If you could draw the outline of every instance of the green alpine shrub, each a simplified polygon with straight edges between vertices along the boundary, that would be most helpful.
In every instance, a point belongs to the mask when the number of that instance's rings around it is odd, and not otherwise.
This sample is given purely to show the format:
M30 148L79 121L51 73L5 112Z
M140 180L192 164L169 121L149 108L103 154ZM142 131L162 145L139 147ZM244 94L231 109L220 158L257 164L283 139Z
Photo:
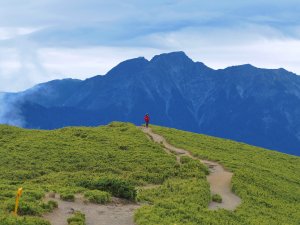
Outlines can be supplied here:
M111 201L111 194L107 192L98 190L89 190L91 191L87 191L84 193L84 197L90 202L94 203L103 204L107 203Z

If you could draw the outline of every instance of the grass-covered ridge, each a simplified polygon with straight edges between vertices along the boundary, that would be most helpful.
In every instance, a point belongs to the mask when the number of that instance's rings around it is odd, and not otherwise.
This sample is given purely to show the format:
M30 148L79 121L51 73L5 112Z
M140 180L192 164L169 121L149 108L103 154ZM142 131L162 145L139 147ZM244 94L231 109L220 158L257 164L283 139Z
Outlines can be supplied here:
M299 190L300 158L258 148L234 142L176 130L158 127L154 127L154 131L163 135L171 144L191 151L194 155L219 161L235 173L233 180L234 189L243 200L242 205L234 212L222 210L216 211L210 211L207 206L211 200L206 174L207 170L200 162L184 157L180 166L176 161L176 157L165 152L160 145L154 143L138 128L131 124L125 123L113 123L109 125L94 128L80 127L72 127L51 131L29 130L0 125L0 225L49 225L39 217L45 212L53 208L53 203L46 204L42 199L46 192L56 192L69 199L76 193L81 193L94 201L109 201L110 196L117 196L139 201L147 204L136 211L135 221L137 225L159 225L240 224L297 224L300 220L299 209L300 195ZM13 208L16 189L21 186L24 190L20 206L20 213L25 217L13 218L9 213ZM155 188L138 188L149 184Z
M144 186L148 184L161 184L168 180L184 178L193 180L199 173L195 169L204 170L206 169L198 163L188 162L182 167L178 166L175 156L169 155L157 144L148 139L140 129L131 124L114 122L109 125L94 128L80 127L73 127L50 131L28 130L2 125L0 127L0 225L19 224L17 225L48 224L39 218L43 213L52 209L52 204L43 203L44 194L48 192L55 192L60 194L63 199L72 201L76 192L84 195L91 190L108 191L112 196L127 198L134 201L139 186ZM12 217L9 213L13 210L16 189L23 186L23 193L20 204L19 214L26 217L26 219ZM141 196L144 191L139 191Z
M188 150L198 157L204 159L214 160L219 162L234 173L233 182L233 190L241 197L243 202L234 213L222 210L215 212L210 212L204 217L212 217L211 224L219 224L214 220L218 220L220 224L299 224L300 218L300 158L260 148L255 147L245 144L223 139L172 129L154 126L153 131L164 136L170 144Z

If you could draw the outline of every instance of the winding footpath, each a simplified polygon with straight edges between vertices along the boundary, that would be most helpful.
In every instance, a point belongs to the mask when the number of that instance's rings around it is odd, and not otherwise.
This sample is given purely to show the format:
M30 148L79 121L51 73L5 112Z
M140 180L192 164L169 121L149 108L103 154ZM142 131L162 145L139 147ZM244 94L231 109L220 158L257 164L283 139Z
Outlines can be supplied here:
M71 217L74 212L78 210L86 214L86 224L89 225L134 225L134 211L140 207L140 204L130 202L122 200L123 199L114 198L112 203L103 205L88 203L85 200L82 195L77 195L74 202L61 201L58 194L46 194L44 201L55 200L58 204L58 208L52 212L44 215L43 217L49 221L53 225L66 225L67 218ZM160 135L156 134L149 128L141 127L141 129L147 136L151 140L164 146L164 150L169 154L175 154L179 164L182 156L187 156L195 160L199 160L208 166L210 173L207 177L207 180L210 185L211 194L219 194L222 198L222 203L211 202L208 209L215 210L220 208L228 210L234 210L241 204L241 199L231 191L231 181L233 174L230 172L225 170L219 163L206 160L201 160L192 155L188 150L177 148L171 145ZM150 186L144 187L145 189L158 187L160 185L152 185Z
M216 162L205 160L201 160L194 156L188 151L184 149L177 148L174 146L168 143L164 137L155 133L149 128L141 127L142 131L150 137L153 141L163 145L167 153L171 153L176 155L177 160L180 164L180 156L187 156L195 160L200 160L204 164L208 166L210 173L207 177L207 180L210 185L210 190L212 194L219 194L222 198L222 203L212 202L209 205L209 209L214 210L221 208L228 210L235 210L241 203L241 199L237 195L232 192L231 187L231 181L233 174L225 169L223 166Z

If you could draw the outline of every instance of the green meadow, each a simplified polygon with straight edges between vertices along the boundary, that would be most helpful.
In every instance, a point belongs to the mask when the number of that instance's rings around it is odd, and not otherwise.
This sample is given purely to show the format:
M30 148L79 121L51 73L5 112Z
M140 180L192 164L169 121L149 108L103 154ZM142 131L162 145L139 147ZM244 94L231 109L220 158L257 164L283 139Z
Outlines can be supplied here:
M175 224L179 225L220 224L299 224L300 218L300 158L231 141L167 128L153 126L154 131L162 135L173 145L188 150L198 157L218 161L235 174L233 178L233 191L241 197L243 203L234 211L220 210L214 211L208 210L208 205L211 200L211 196L206 178L208 169L198 161L184 157L179 165L174 155L167 154L160 145L149 140L143 132L132 124L115 122L108 125L92 128L84 127L71 127L51 131L27 130L0 124L0 225L49 225L49 223L41 218L43 214L52 210L56 207L55 203L42 200L46 193L52 192L59 193L63 199L73 201L75 193L81 193L90 201L102 204L110 201L111 197L118 197L139 202L142 206L136 211L134 219L137 225L168 225ZM13 213L16 192L19 187L23 187L23 194L20 201L19 216L14 218Z

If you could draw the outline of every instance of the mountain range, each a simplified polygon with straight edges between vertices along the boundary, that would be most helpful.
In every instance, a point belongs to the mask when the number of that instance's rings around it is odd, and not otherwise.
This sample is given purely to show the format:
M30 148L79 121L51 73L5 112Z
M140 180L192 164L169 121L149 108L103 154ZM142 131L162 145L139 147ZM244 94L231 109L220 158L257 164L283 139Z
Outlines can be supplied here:
M112 121L127 121L139 125L143 123L143 117L145 113L150 113L151 123L164 126L231 139L270 149L277 150L289 154L300 155L300 77L284 69L260 69L249 64L229 67L224 69L214 70L200 62L194 62L183 52L173 52L155 56L150 60L141 57L124 61L112 69L105 75L98 75L85 80L68 79L52 81L40 84L23 92L2 94L2 113L0 109L0 122L22 126L26 128L49 129L54 129L67 126L94 126L106 124Z

